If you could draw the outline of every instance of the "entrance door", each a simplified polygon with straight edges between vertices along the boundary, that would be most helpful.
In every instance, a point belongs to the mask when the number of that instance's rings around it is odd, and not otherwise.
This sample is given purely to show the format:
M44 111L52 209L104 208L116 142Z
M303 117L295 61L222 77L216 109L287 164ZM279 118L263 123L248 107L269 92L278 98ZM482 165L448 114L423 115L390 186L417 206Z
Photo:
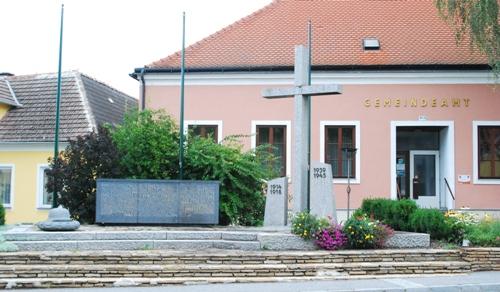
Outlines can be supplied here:
M439 151L410 151L410 198L415 199L418 205L425 208L439 208Z

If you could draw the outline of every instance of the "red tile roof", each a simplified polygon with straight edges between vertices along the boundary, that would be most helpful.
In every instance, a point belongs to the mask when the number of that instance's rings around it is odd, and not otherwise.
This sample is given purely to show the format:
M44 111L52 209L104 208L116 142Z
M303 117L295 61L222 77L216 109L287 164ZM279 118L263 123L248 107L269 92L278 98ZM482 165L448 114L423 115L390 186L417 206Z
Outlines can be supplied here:
M271 4L212 35L194 44L186 49L186 67L191 68L216 68L231 67L244 68L293 66L294 45L307 43L307 22L311 19L313 27L313 65L321 66L410 65L464 65L487 64L487 60L477 52L472 53L467 41L458 48L452 29L440 18L432 0L275 0ZM175 69L180 67L180 51L147 66L153 68ZM363 38L377 38L380 42L380 51L364 51L362 45Z

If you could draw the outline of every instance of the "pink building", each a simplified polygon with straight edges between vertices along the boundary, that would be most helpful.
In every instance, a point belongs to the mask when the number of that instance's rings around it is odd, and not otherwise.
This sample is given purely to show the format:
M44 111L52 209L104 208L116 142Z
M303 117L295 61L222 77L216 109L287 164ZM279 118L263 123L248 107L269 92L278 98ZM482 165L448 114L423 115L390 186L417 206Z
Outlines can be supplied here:
M187 48L186 53L185 124L196 129L200 134L214 133L217 140L232 134L252 134L244 143L248 149L262 143L274 143L281 158L280 171L291 178L293 127L293 99L263 99L261 89L281 86L290 87L293 83L294 45L307 44L307 23L310 19L313 27L312 46L312 84L342 84L342 95L318 96L312 98L312 159L331 163L338 209L346 209L347 157L342 148L357 148L351 163L351 206L358 207L365 197L412 198L421 206L452 209L464 207L500 214L500 93L484 56L470 50L467 41L461 46L457 46L452 29L440 18L432 1L322 0L276 0L264 8ZM132 76L140 81L143 107L164 110L179 117L180 75L180 52L136 70Z

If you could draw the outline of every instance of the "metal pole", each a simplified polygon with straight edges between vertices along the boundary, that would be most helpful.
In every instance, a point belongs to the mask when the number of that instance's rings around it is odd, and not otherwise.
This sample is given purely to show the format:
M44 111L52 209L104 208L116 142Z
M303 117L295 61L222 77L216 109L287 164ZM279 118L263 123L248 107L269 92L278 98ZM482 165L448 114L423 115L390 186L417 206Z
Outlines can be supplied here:
M179 179L182 180L183 176L184 142L184 90L185 68L185 12L183 12L182 27L182 40L181 63L181 74L180 97L180 131L179 160Z
M62 3L61 8L60 31L60 44L59 48L58 71L57 87L56 106L55 136L54 149L54 164L55 166L58 160L59 149L58 145L59 141L59 135L60 113L61 86L61 78L62 56L63 32L64 7ZM56 187L54 187L52 202L52 207L55 208L57 207L57 191ZM54 186L58 186L57 185L57 174L54 178Z
M347 197L348 195L347 202L347 219L349 219L350 215L350 194L351 190L350 183L350 160L351 162L350 156L350 152L347 150L346 149L347 160L348 158L347 173L348 184L347 189Z
M309 95L307 98L308 107L307 105L308 111L308 144L307 152L308 161L307 182L307 210L310 211L310 183L311 161L311 119L312 113L311 102L311 98ZM311 69L312 65L312 29L311 20L309 20L308 23L308 68L308 85L311 85L312 77Z

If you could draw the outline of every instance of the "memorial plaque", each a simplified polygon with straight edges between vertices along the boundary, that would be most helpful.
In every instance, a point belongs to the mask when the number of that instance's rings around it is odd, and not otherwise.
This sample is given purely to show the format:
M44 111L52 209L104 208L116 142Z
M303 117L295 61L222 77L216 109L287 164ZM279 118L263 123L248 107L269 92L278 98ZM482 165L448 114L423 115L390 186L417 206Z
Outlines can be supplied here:
M96 223L141 223L164 224L218 224L219 214L219 181L203 181L153 180L98 179L96 197Z
M288 184L287 177L280 178L274 179L268 182L265 209L264 226L284 226L287 224L288 196Z
M123 223L136 223L137 219L137 214L136 212L138 208L137 202L138 188L137 184L130 181L124 181L123 183L117 184L112 181L108 181L98 180L97 184L96 203L96 222Z
M331 166L332 165L318 162L312 162L310 176L310 203L311 213L320 217L330 217L337 222L335 198L333 190L333 182Z
M158 183L154 180L142 181L138 183L138 222L145 223L158 223L169 222L176 223L178 219L178 204L177 185L173 184Z

